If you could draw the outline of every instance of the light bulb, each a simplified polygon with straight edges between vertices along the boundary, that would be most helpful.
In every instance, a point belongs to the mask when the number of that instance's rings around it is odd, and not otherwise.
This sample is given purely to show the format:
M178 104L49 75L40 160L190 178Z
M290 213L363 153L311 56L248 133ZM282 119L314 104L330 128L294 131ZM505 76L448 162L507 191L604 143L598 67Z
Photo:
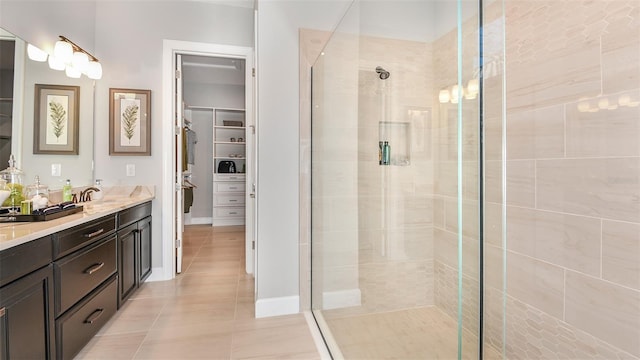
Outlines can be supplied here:
M80 78L82 74L80 70L71 65L68 65L65 72L68 77L73 78Z
M448 103L450 100L450 94L448 90L446 89L442 89L444 90L440 90L439 95L439 102L442 103Z
M475 78L470 80L469 81L467 87L467 94L471 95L474 99L476 94L477 95L479 91L479 80Z
M71 63L73 56L73 49L71 44L64 41L60 40L55 43L54 51L53 55L58 59L64 63Z
M73 54L72 63L74 68L78 70L82 73L86 73L87 69L87 66L89 62L89 58L88 58L87 54L86 54L82 52L74 52Z
M101 79L102 75L102 67L100 63L96 61L92 61L88 63L87 68L87 73L86 71L87 76L91 79L97 80Z
M631 101L631 100L630 96L625 94L626 95L621 95L618 99L618 105L623 106L628 106Z
M451 98L452 103L458 103L460 98L462 98L464 95L464 88L457 85L452 86L451 95L452 100Z
M28 44L27 49L27 51L29 59L40 62L43 62L47 60L48 56L48 54L42 50L35 46L31 44Z
M598 107L603 110L608 108L609 106L609 102L608 98L604 97L606 98L601 98L598 102Z
M579 112L588 112L590 108L590 105L588 101L581 101L583 102L579 102L577 106Z
M49 67L53 70L64 70L65 68L65 63L56 57L52 55L48 57L48 61Z

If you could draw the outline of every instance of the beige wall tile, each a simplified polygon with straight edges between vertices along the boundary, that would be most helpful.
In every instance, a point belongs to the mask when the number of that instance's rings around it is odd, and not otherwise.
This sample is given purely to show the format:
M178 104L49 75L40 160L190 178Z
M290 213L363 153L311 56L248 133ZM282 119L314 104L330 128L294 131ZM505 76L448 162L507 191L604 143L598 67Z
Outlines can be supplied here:
M492 288L502 290L505 275L504 272L504 265L506 261L506 255L501 247L485 244L484 249L484 262L485 266L484 273L484 277L485 285Z
M484 237L484 241L488 244L499 247L502 247L503 237L503 204L497 203L485 202L484 213L484 228L485 232Z
M512 296L558 318L563 318L564 278L564 271L559 267L508 251L507 256L507 291L508 295Z
M607 221L603 221L602 240L602 278L611 281L640 290L640 224Z
M524 111L510 111L507 118L507 159L529 159L552 158L559 158L564 156L564 106L560 105L543 108Z
M453 268L457 268L458 264L457 247L457 238L455 234L441 229L434 229L434 258L440 262Z
M598 47L588 47L574 50L574 52L561 54L547 58L541 58L537 61L524 64L519 64L507 61L507 86L509 90L507 98L507 105L509 109L529 109L536 107L557 105L583 97L597 95L600 91L600 51Z
M640 292L621 287L598 279L570 271L566 275L566 310L565 321L636 356L640 356L640 304Z
M635 222L640 222L640 158L613 158L609 159L577 159L537 161L537 184L536 191L538 208L542 209Z
M515 160L513 161L507 161L506 168L506 175L507 187L506 189L507 197L506 201L508 205L535 207L535 161L529 160Z
M566 139L567 143L567 157L632 156L640 156L640 106L632 107L618 105L618 100L626 97L640 100L640 94L635 91L622 93L610 96L605 96L591 100L567 105ZM591 108L597 108L599 102L605 102L616 109L601 109L596 112L581 112L578 107L588 103Z
M609 18L609 25L606 33L602 35L602 55L603 89L604 93L609 93L624 90L637 88L640 81L640 42L637 35L640 31L640 26L637 21L638 17L638 9L640 5L634 0L613 2L612 6L620 6L616 9L608 9ZM636 37L631 35L636 33Z
M599 220L591 218L577 216L509 206L507 216L507 249L564 267L596 276L600 276L600 234L601 226Z

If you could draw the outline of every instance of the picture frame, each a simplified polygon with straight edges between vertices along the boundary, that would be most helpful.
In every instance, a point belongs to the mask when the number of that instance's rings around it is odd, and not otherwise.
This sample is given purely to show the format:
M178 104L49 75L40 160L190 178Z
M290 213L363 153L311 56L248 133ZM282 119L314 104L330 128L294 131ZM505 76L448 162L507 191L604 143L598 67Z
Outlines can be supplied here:
M122 156L151 156L151 90L111 88L109 90L109 155Z
M34 129L33 154L79 155L79 120L80 86L41 84L35 84L34 109Z

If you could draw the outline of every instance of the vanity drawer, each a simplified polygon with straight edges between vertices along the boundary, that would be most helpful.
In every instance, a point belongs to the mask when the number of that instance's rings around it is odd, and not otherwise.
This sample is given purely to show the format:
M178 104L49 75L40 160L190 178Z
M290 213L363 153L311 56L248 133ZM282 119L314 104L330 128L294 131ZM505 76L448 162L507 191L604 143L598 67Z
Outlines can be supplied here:
M71 359L79 352L116 312L117 306L117 276L113 275L111 279L95 291L88 297L56 321L56 350L58 359Z
M112 214L92 221L60 232L54 235L54 259L57 259L94 242L110 233L115 232L116 224L116 215Z
M58 316L67 310L116 272L117 267L116 236L114 235L109 238L77 253L68 256L54 263L55 291L55 314Z
M215 182L214 185L214 192L218 193L231 192L244 192L245 190L245 183L243 182Z
M132 223L151 215L152 211L151 201L146 203L140 204L128 209L123 210L119 212L118 228L121 228Z
M246 174L221 174L217 173L215 174L214 175L214 181L245 181Z
M237 205L241 204L245 204L245 196L243 195L218 195L214 196L214 206Z
M6 249L0 252L0 287L5 285L17 279L51 263L52 259L52 251L51 236L47 236L10 248Z
M214 217L222 219L225 218L244 218L245 214L245 208L243 207L215 207L214 210Z

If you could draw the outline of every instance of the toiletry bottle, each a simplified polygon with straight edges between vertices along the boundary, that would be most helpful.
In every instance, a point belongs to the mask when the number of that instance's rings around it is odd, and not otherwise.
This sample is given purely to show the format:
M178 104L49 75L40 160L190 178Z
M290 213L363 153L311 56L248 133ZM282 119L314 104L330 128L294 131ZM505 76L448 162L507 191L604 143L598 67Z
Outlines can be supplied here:
M382 159L383 165L390 165L390 146L388 142L389 141L384 141L382 155Z
M379 141L379 165L383 165L383 141Z
M71 179L67 179L65 185L63 186L62 197L63 202L72 201L72 186L70 180Z

